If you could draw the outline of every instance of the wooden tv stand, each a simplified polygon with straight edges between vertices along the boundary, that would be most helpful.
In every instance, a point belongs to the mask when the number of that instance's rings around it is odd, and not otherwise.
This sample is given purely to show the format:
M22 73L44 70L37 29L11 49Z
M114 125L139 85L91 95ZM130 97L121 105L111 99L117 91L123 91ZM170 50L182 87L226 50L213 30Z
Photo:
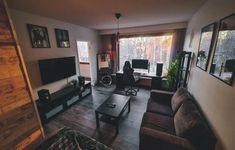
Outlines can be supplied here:
M81 100L88 95L92 93L91 82L89 81L85 81L85 83L83 86L79 86L73 87L75 86L69 86L62 89L51 94L51 100L47 102L42 102L40 99L36 100L36 102L40 117L42 124L44 124L46 123L54 117L58 115L59 113L63 112L76 103Z

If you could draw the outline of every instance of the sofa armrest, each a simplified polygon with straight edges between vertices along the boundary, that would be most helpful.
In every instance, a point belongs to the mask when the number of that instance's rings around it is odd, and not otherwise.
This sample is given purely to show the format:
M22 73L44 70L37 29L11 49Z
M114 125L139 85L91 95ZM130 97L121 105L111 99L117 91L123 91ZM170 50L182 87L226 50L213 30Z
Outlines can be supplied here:
M196 148L186 139L176 136L160 131L144 127L141 127L140 132L140 150L147 150L145 149L152 150L174 150L195 150Z
M151 95L150 96L153 100L158 101L164 102L168 104L172 103L171 102L171 99L174 94L174 92L165 91L161 90L151 90Z

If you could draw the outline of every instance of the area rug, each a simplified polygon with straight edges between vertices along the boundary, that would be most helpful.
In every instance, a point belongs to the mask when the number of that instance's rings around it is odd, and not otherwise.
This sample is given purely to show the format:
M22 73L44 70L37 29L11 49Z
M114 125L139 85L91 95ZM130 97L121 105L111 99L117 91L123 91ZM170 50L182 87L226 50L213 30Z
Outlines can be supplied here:
M112 149L103 144L88 136L76 130L74 130L70 128L65 127L59 131L54 135L48 139L42 144L38 147L38 150L112 150Z

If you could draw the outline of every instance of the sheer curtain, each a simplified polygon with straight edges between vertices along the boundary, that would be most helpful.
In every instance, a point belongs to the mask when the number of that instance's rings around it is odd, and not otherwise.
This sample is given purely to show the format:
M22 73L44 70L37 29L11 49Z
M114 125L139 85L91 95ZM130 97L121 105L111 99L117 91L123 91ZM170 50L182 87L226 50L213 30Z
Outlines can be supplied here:
M131 62L132 59L148 59L149 61L149 72L152 73L156 73L156 64L160 62L164 64L163 67L163 73L166 73L167 70L169 65L169 62L171 54L172 46L173 36L172 32L168 34L156 35L147 36L149 35L143 36L130 37L124 38L120 38L119 40L120 44L119 55L119 64L120 68L122 68L125 61L127 61L127 60Z

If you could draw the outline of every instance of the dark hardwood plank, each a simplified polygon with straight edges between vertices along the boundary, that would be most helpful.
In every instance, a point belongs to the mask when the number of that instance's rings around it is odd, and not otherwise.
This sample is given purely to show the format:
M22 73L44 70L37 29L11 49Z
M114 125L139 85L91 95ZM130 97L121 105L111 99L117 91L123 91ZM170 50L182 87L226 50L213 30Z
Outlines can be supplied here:
M113 92L115 88L104 89L106 88L93 87L93 93L72 107L55 118L44 126L45 132L47 137L49 137L55 133L61 128L66 126L77 130L115 149L116 150L139 150L139 131L142 118L143 114L146 110L147 102L150 95L150 91L146 89L140 89L140 92L138 92L137 96L131 98L131 112L129 113L125 112L122 117L120 122L119 129L119 134L117 135L115 134L116 130L115 131L115 126L101 122L100 123L100 127L98 130L96 127L95 113L95 109L107 99ZM114 92L118 94L123 92L117 91Z

